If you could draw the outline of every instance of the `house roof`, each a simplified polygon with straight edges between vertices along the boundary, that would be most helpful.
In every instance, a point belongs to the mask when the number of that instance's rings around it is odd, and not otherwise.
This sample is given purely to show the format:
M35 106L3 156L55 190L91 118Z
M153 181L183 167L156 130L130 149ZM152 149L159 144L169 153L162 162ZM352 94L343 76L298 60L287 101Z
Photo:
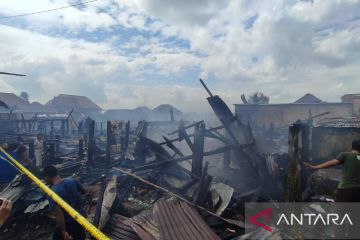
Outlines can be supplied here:
M294 102L297 103L320 103L324 102L320 99L316 97L312 94L310 93L308 93L306 94L302 97L296 101Z
M167 114L171 113L170 112L171 107L173 109L173 113L177 115L181 115L182 113L181 111L169 104L162 104L158 106L151 111L154 113Z
M150 112L150 109L146 107L137 107L139 108L131 109L111 109L104 112L103 115L107 120L124 120L137 119L138 121L143 120L145 120Z
M0 92L0 101L1 101L7 105L7 106L11 108L11 107L25 105L29 105L29 103L23 99L19 97L13 93L10 93Z
M42 104L38 102L34 102L26 106L20 106L19 110L23 112L34 113L56 113L58 112L56 108L54 106L48 105L42 105Z
M351 102L355 99L359 99L360 98L360 94L346 94L341 97L342 102Z
M100 107L87 97L85 96L70 95L64 94L60 94L49 101L46 105L51 105L57 107L65 107L70 109L75 107L78 108L89 110L93 110L98 111L102 110Z

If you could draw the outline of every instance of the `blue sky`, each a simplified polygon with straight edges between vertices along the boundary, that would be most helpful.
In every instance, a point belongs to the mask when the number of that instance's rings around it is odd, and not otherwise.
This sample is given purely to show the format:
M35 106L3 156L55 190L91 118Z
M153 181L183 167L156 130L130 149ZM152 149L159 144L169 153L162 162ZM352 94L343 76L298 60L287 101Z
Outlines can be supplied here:
M270 103L292 102L309 91L325 101L338 101L343 94L360 92L359 78L360 46L360 0L317 0L311 1L289 0L258 1L254 0L235 1L201 0L196 1L184 0L140 0L124 1L100 0L81 7L73 7L51 12L15 18L0 19L0 70L27 74L24 78L0 76L0 91L18 93L28 91L31 100L45 103L57 94L64 93L88 96L104 108L131 108L142 106L154 107L162 103L169 103L185 111L208 111L205 92L197 80L202 77L213 91L219 94L230 104L239 103L241 94L249 95L256 91L261 91L270 96ZM0 16L8 16L61 7L80 2L73 0L61 0L53 1L1 0L0 5Z

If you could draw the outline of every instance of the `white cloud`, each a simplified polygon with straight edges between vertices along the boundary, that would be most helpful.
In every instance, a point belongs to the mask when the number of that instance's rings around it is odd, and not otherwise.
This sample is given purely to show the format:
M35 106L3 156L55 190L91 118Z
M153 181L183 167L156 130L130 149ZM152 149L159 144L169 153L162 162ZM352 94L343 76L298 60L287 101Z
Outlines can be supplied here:
M162 101L178 101L176 96L182 97L181 106L186 109L204 108L203 103L198 105L196 101L204 102L196 93L200 88L189 86L177 79L202 76L211 79L217 92L221 94L230 104L240 102L240 93L250 93L259 90L269 94L272 102L282 102L293 101L307 92L311 92L328 101L338 101L340 96L347 92L360 92L360 87L355 80L359 80L360 32L360 0L320 0L308 1L286 0L262 1L258 0L234 1L214 1L136 0L116 1L106 0L95 2L80 8L71 8L3 22L11 26L0 25L0 45L2 52L0 67L5 70L10 69L31 74L31 85L22 80L0 80L0 86L7 89L16 89L20 87L29 87L37 98L45 101L58 92L69 92L79 94L84 90L106 107L116 108L146 104L154 106ZM56 1L40 0L28 5L26 0L0 1L0 14L10 15L52 8L67 5L73 1ZM124 102L117 94L130 92L124 95ZM159 78L167 84L159 84Z
M202 112L211 111L205 99L207 97L205 91L195 87L188 87L176 84L174 85L141 85L120 84L114 83L107 83L105 86L105 93L107 101L106 108L113 108L115 105L119 108L135 108L139 106L147 106L151 108L154 108L160 104L169 103L183 111L188 112L198 111Z

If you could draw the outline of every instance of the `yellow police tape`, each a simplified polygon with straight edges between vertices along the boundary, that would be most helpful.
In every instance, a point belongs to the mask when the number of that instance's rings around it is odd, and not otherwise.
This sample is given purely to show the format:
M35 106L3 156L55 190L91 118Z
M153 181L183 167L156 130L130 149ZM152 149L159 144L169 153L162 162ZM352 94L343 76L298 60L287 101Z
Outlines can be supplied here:
M0 151L4 153L5 155L18 170L23 173L29 178L39 187L71 216L74 219L88 231L92 236L98 240L110 240L110 238L105 235L85 218L81 215L66 202L48 187L40 180L24 167L18 162L10 155L0 146Z

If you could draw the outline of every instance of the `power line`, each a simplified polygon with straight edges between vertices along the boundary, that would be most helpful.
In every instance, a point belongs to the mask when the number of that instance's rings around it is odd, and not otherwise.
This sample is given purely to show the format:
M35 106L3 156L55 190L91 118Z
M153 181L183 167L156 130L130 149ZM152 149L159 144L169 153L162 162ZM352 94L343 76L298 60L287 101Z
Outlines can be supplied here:
M25 76L27 75L21 74L12 73L6 72L0 72L0 74L8 75L19 76Z
M27 13L16 15L1 17L0 16L0 21L1 19L5 19L19 17L31 15L43 13L59 10L67 8L81 5L85 5L90 3L98 1L99 0L90 0L92 1L82 2L81 2L77 4L69 5L62 7L51 9L40 11L37 12Z

